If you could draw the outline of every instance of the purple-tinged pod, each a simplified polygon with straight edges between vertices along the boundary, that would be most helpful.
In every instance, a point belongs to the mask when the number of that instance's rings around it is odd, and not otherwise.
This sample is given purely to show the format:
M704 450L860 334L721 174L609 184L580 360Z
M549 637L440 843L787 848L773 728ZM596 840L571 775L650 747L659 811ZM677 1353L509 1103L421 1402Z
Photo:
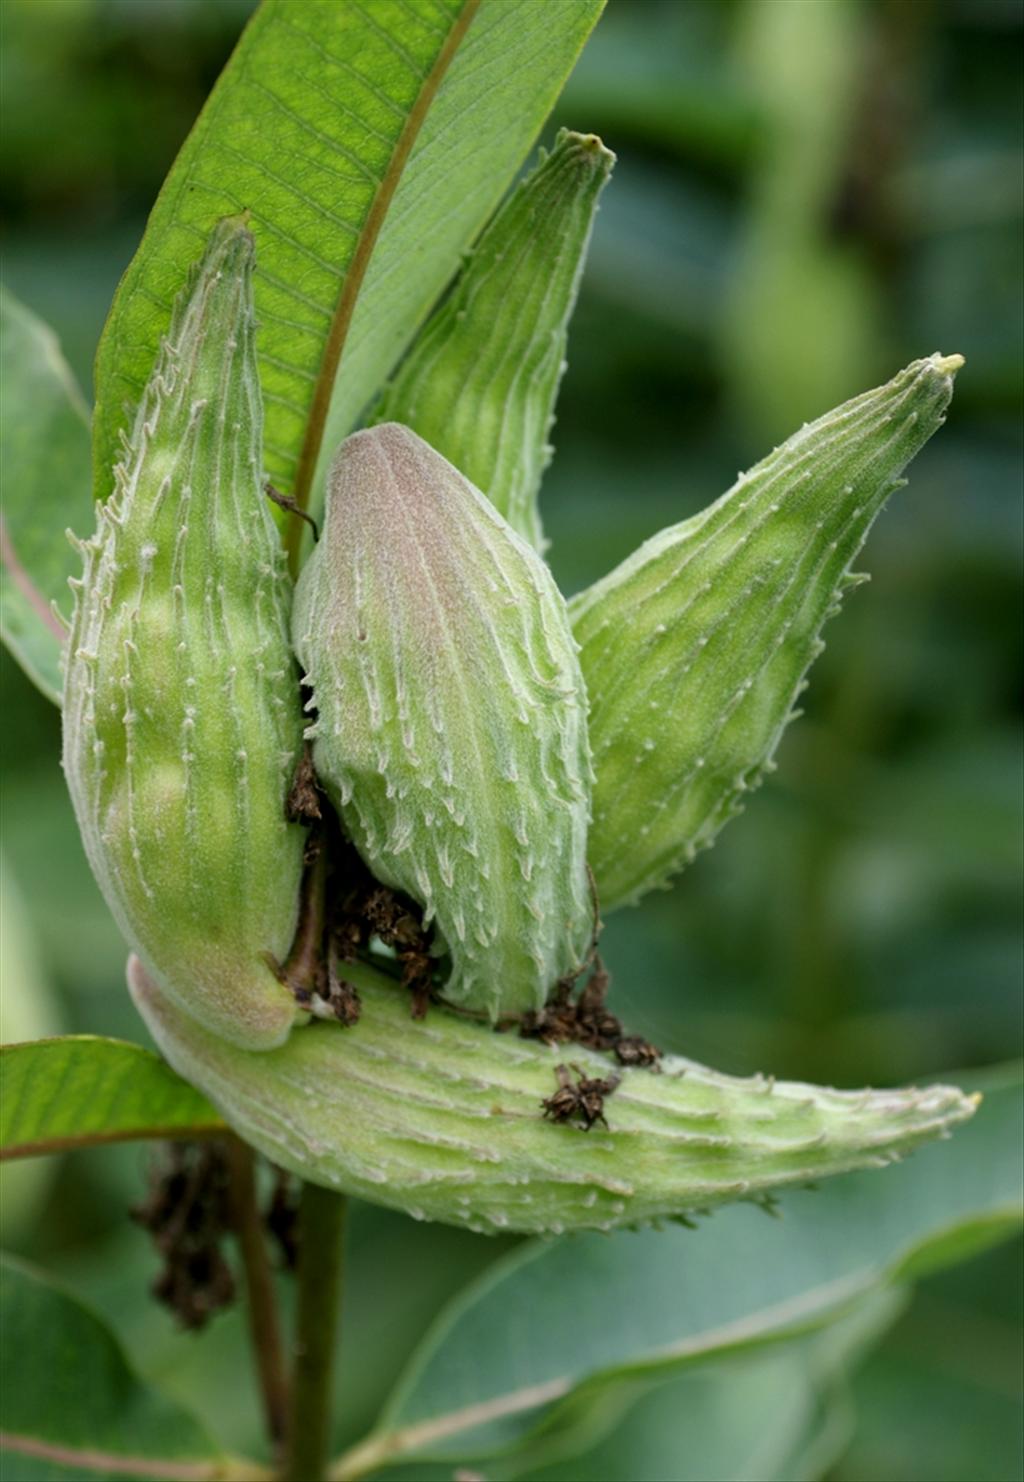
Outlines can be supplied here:
M561 977L578 969L587 955L593 915L585 862L590 783L585 695L564 602L543 562L467 479L413 432L395 423L358 432L344 442L329 474L325 529L297 585L292 633L318 717L310 728L315 766L362 858L379 880L418 901L434 931L441 990L448 1001L495 1018L540 1008Z

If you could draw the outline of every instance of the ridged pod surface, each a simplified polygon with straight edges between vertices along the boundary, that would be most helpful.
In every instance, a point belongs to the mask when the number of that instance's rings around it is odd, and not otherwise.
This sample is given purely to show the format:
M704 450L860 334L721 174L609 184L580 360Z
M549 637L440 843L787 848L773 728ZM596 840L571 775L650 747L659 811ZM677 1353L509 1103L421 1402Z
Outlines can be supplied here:
M304 835L285 821L285 796L302 743L303 718L288 630L291 591L278 536L262 488L262 412L256 362L252 291L253 239L239 220L220 223L181 301L140 406L111 499L98 509L98 531L85 544L66 661L63 764L87 855L105 897L127 939L183 1009L235 1044L256 1050L282 1041L295 1018L295 1004L262 959L262 952L284 957L295 929Z
M443 993L451 1002L496 1017L540 1008L559 977L579 966L586 954L593 916L584 861L590 792L584 692L564 602L543 562L463 476L413 432L394 423L358 432L344 442L329 474L325 529L296 586L293 635L318 717L311 729L315 766L360 854L379 881L409 894L436 924L435 947L451 959Z
M607 1230L705 1210L728 1201L762 1198L773 1190L860 1168L881 1167L971 1116L978 1100L950 1087L845 1092L763 1078L736 1079L676 1057L665 1057L660 1073L628 1068L605 1105L608 1128L554 1125L541 1117L541 1102L555 1090L557 1066L566 1058L595 1078L609 1075L610 1062L593 1052L513 1038L435 1008L425 1021L414 1022L394 985L365 966L352 969L364 1006L359 1024L347 1032L326 1024L313 1024L264 1057L241 1053L182 1014L132 959L128 981L137 1006L170 1064L211 1099L241 1136L275 1162L306 1179L422 1217L489 1233Z
M541 479L551 457L549 439L558 389L565 366L568 324L574 306L600 194L616 160L597 137L563 130L535 170L516 187L474 247L453 290L420 335L374 415L377 422L396 421L411 427L483 491L516 532L540 551L544 545L537 500Z
M710 842L768 768L809 666L824 646L818 634L848 588L866 578L850 574L850 566L904 468L942 423L961 356L934 356L911 364L886 385L858 397L803 428L737 482L725 496L693 518L662 531L569 605L590 703L589 727L595 774L589 856L603 910L630 902L665 881Z

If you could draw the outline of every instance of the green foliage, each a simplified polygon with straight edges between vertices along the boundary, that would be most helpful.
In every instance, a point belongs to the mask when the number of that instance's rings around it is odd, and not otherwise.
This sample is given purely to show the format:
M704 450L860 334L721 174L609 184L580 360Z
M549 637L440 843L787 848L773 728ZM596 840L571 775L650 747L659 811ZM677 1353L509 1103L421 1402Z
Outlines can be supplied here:
M4 641L33 682L57 704L63 687L60 666L63 626L51 605L68 606L68 579L78 568L77 556L61 534L69 525L80 534L91 528L93 518L88 486L89 415L54 333L6 290L0 290L0 450L5 488L2 541L3 586L0 590L0 628Z
M0 1158L22 1157L109 1141L204 1134L223 1126L218 1115L201 1094L174 1074L162 1059L138 1045L87 1034L3 1045L0 1049L4 1088L0 1112Z
M96 1315L40 1273L6 1257L0 1264L0 1305L3 1314L2 1379L4 1418L5 1475L25 1480L103 1475L137 1479L157 1475L169 1482L200 1482L228 1476L215 1459L216 1448L201 1424L183 1409L139 1381L130 1368L120 1345Z
M458 263L458 256L486 219L539 128L601 8L603 0L531 0L511 8L502 0L435 0L414 9L394 0L373 7L330 0L267 0L251 22L166 181L151 217L146 236L117 294L98 353L94 463L97 494L108 492L125 402L138 400L185 272L219 218L249 209L260 256L255 298L261 327L260 373L267 405L265 462L273 479L305 501L324 440L327 458L374 393ZM346 375L335 393L334 374L344 344Z
M690 512L769 442L932 344L959 345L971 363L952 428L873 538L877 589L850 608L818 669L811 716L784 748L780 780L677 892L612 918L603 944L617 972L615 1009L658 1041L742 1070L764 1063L849 1084L892 1084L946 1065L990 1061L1019 1035L1019 752L1011 714L1020 655L1016 587L1019 370L1019 223L1016 11L1003 6L927 10L841 5L806 28L800 2L712 7L616 0L567 97L561 121L602 131L626 165L606 202L578 315L546 513L563 591L591 583L652 531ZM1019 1262L984 1257L947 1306L924 1294L917 1328L898 1329L852 1387L862 1409L849 1457L834 1464L855 1424L844 1376L860 1349L826 1332L682 1369L581 1385L503 1458L488 1457L486 1475L705 1477L912 1479L1004 1478L1019 1473L1019 1420L1006 1400L1017 1381ZM130 201L147 202L245 1L157 8L66 0L59 29L47 7L9 0L5 70L18 86L3 147L14 185L5 272L58 325L79 375L137 230ZM544 37L530 58L505 5L483 3L412 148L413 163L435 138L432 172L400 182L358 297L333 400L338 434L348 432L445 280L505 181L488 176L495 144L522 157L529 129L502 113L550 56ZM30 893L27 911L72 1022L137 1033L117 983L119 940L88 878L56 768L44 758L51 713L10 667L3 676L9 764L3 795L6 838ZM139 1175L136 1149L75 1161L34 1243L110 1313L142 1367L193 1393L215 1433L253 1434L240 1323L228 1317L201 1346L173 1339L146 1302L143 1244L116 1215L136 1195ZM439 1266L478 1268L486 1242L361 1206L340 1422L353 1440L375 1411L396 1353L437 1299ZM989 1208L959 1212L905 1270L917 1276L1012 1229ZM153 324L141 374L148 372L176 284L146 279L132 311ZM279 158L296 159L268 114L262 194L281 196ZM737 1207L687 1237L701 1243L747 1214L754 1223L737 1267L775 1226ZM465 1370L492 1365L503 1319L461 1350ZM642 1321L600 1286L589 1293L609 1329ZM447 265L419 265L455 215ZM445 175L445 161L477 161L476 191ZM52 697L57 638L42 628L28 638L49 656ZM451 1478L452 1463L419 1461L405 1475ZM689 1245L662 1291L689 1287ZM915 1174L928 1149L906 1168L869 1176L879 1187ZM786 1226L796 1210L839 1191L786 1196ZM204 186L230 190L235 163L223 160ZM18 1456L18 1476L57 1475L56 1467ZM6 482L7 522L33 516ZM113 389L106 406L113 436L127 389ZM992 1101L934 1164L982 1127ZM172 265L182 274L200 239L193 236ZM212 196L202 232L231 205ZM503 39L520 47L506 72L497 47ZM869 1196L869 1177L850 1180L850 1199ZM211 146L193 137L186 160Z
M989 1079L982 1111L949 1145L922 1150L903 1166L883 1176L863 1174L785 1196L778 1220L741 1205L717 1214L696 1230L668 1230L522 1246L467 1289L440 1318L409 1362L371 1443L382 1457L409 1449L428 1456L468 1458L517 1445L537 1424L542 1407L557 1407L543 1421L549 1431L559 1424L558 1406L579 1386L599 1376L660 1373L791 1336L830 1321L887 1284L902 1280L929 1260L952 1262L979 1246L980 1238L996 1241L1021 1224L1021 1173L1018 1156L1022 1093L1020 1073ZM500 1345L487 1340L496 1329L504 1335Z
M42 963L23 897L15 881L6 856L0 853L0 959L0 1065L4 1065L4 1044L39 1039L59 1033L60 1026L51 977ZM5 1246L24 1237L33 1228L57 1167L52 1161L37 1159L17 1165L9 1164L0 1167L0 1242ZM5 1070L0 1105L0 1156L3 1142L2 1129L10 1093Z
M568 324L576 299L599 196L611 173L615 158L596 137L561 131L552 150L510 196L479 239L451 294L424 328L375 412L372 420L400 422L412 428L483 491L515 531L541 551L544 547L538 501L541 477L552 455L549 440L558 389L566 366Z

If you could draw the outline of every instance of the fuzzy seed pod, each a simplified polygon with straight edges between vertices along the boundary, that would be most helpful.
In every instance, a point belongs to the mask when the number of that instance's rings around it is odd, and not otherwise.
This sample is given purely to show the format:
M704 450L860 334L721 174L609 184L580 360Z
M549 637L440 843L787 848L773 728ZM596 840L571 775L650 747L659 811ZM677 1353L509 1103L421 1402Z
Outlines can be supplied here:
M570 611L590 700L589 728L596 778L589 856L603 910L632 902L667 879L713 839L767 769L811 663L823 647L819 632L847 589L866 579L849 571L875 518L900 481L898 475L942 423L962 357L934 355L909 366L887 384L846 403L792 436L700 515L656 534L606 577L572 600Z
M237 1045L255 1050L279 1043L289 1032L296 1005L262 958L285 956L294 934L303 847L303 830L285 822L285 796L302 744L301 704L287 630L291 590L277 533L261 486L262 409L257 371L252 291L253 240L240 220L222 221L178 305L116 474L116 492L98 511L98 531L83 547L84 563L67 650L64 701L64 768L89 862L122 932L183 1010Z
M462 475L411 431L394 423L356 433L343 444L329 474L325 530L297 585L293 633L319 719L310 729L316 768L361 856L378 880L411 896L436 925L435 950L449 957L443 991L449 1001L496 1018L540 1008L559 977L578 968L587 951L593 917L585 868L589 781L584 692L565 606L543 562Z
M436 1009L424 1022L413 1021L392 983L365 967L352 969L364 1005L359 1025L349 1033L315 1023L264 1057L242 1053L184 1016L132 959L128 986L163 1055L179 1073L207 1094L238 1133L277 1164L308 1180L427 1218L484 1232L547 1233L632 1226L742 1199L756 1201L778 1188L892 1162L924 1140L943 1135L973 1114L978 1100L951 1088L845 1092L757 1077L739 1080L676 1057L664 1057L660 1071L615 1068L595 1052L516 1039ZM604 1123L552 1125L540 1112L567 1072L616 1086L604 1100Z
M565 363L568 324L574 306L600 194L616 160L597 137L561 130L550 154L518 185L479 239L452 292L428 323L381 402L373 420L401 422L413 429L483 491L516 532L540 551L544 546L537 500L542 475L551 457L549 438L555 402Z

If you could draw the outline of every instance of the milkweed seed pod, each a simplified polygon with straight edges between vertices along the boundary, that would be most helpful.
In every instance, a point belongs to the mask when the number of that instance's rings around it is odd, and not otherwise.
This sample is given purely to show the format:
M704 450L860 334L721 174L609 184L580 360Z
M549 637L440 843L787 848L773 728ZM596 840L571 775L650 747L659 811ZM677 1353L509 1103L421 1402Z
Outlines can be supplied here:
M897 476L943 422L961 356L934 356L911 364L887 384L846 403L792 436L700 515L656 534L607 576L572 601L570 611L590 701L589 725L595 777L589 857L604 910L630 902L667 879L711 841L767 770L811 662L824 647L818 634L848 588L865 579L849 572L874 519L900 481Z
M303 742L301 705L288 631L290 584L261 483L262 413L256 361L252 292L253 240L241 222L229 219L216 229L191 283L180 299L116 475L115 493L99 508L97 533L83 545L84 565L67 650L64 703L64 768L89 862L122 932L181 1008L238 1045L256 1050L282 1041L295 1015L295 1003L264 962L263 953L283 958L294 934L303 848L303 830L285 823L285 793Z
M544 546L537 501L541 478L552 454L548 441L559 384L564 371L568 324L573 310L600 194L616 160L596 136L560 131L552 151L509 197L470 254L453 292L428 323L381 402L373 420L402 422L418 433L485 494L517 533L539 550Z
M206 1093L245 1140L300 1177L423 1217L482 1231L549 1233L642 1224L742 1199L758 1200L778 1188L860 1168L880 1167L971 1116L978 1100L951 1088L843 1092L762 1078L739 1080L674 1057L663 1058L660 1073L626 1068L605 1104L606 1126L551 1125L539 1111L555 1089L566 1050L514 1038L438 1009L424 1022L414 1022L392 984L365 967L352 968L364 1007L358 1027L350 1033L315 1023L263 1057L244 1054L181 1013L134 958L129 964L130 990L159 1047L177 1071ZM601 1081L609 1076L609 1062L596 1053L573 1046L571 1073Z
M407 428L388 423L353 435L343 443L329 474L325 529L297 584L292 632L318 717L311 729L317 771L361 856L377 879L415 899L435 926L435 950L448 956L443 993L449 1001L495 1018L540 1008L560 977L581 965L593 923L585 863L589 781L584 692L564 602L541 560L458 471Z

